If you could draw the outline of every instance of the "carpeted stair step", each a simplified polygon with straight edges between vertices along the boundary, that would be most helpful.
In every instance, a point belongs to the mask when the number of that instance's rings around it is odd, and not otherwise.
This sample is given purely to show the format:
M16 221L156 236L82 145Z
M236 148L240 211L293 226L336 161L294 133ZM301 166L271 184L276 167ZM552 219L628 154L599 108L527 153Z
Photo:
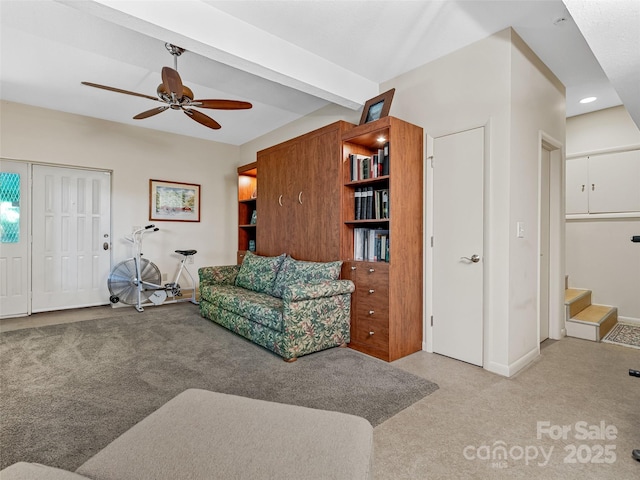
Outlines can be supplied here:
M575 337L598 342L617 324L617 308L615 307L600 305L589 305L567 320L566 324L567 336Z
M586 308L591 305L591 290L570 288L565 290L565 305L567 308L567 314L566 318L567 320L573 317Z

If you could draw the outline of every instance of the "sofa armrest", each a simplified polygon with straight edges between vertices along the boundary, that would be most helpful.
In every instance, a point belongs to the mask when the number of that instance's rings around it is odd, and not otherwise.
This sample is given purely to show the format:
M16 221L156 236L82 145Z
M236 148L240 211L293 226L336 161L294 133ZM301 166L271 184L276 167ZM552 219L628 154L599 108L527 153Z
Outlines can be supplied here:
M331 281L324 281L315 283L293 284L285 287L282 298L285 303L316 299L328 297L332 297L337 295L350 294L354 292L355 286L351 280L333 280Z
M238 273L240 269L240 265L230 265L226 266L216 266L202 267L198 269L199 281L200 288L213 285L234 285Z

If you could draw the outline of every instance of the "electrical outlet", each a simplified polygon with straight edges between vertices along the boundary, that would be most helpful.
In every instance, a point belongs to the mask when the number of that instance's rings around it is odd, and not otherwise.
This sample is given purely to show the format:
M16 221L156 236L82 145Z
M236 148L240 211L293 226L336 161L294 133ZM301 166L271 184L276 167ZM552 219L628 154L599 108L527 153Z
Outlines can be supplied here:
M190 264L194 264L194 260L192 255L189 255L187 258L187 263Z
M163 282L167 281L167 275L166 273L162 273L162 280Z
M132 230L132 234L133 233L141 228L140 226L133 226L131 232Z

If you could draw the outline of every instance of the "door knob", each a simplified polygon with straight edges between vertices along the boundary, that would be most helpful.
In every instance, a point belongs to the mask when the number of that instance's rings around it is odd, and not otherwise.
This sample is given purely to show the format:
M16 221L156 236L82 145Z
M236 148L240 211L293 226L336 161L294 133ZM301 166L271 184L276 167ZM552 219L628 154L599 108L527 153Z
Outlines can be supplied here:
M462 259L469 261L473 263L477 263L481 260L480 259L479 255L475 254L470 257L460 257L461 260L464 260Z

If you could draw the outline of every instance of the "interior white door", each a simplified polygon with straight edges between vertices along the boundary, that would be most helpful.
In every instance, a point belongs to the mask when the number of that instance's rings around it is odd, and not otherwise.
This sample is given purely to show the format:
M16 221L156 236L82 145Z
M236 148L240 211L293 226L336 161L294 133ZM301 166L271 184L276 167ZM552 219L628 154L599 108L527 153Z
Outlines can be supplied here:
M18 162L0 159L0 318L29 315L29 198L29 164L22 162Z
M32 311L36 312L108 304L109 296L107 285L110 263L110 173L105 172L49 166L35 165L33 169L33 223L32 268Z
M434 352L480 366L483 364L483 256L484 128L478 128L434 139L433 160L433 315L432 343Z
M539 323L540 343L549 337L550 301L549 291L550 289L550 192L551 170L551 154L549 150L541 146L540 185L539 199L540 203L539 208L539 243L540 247L539 260Z

